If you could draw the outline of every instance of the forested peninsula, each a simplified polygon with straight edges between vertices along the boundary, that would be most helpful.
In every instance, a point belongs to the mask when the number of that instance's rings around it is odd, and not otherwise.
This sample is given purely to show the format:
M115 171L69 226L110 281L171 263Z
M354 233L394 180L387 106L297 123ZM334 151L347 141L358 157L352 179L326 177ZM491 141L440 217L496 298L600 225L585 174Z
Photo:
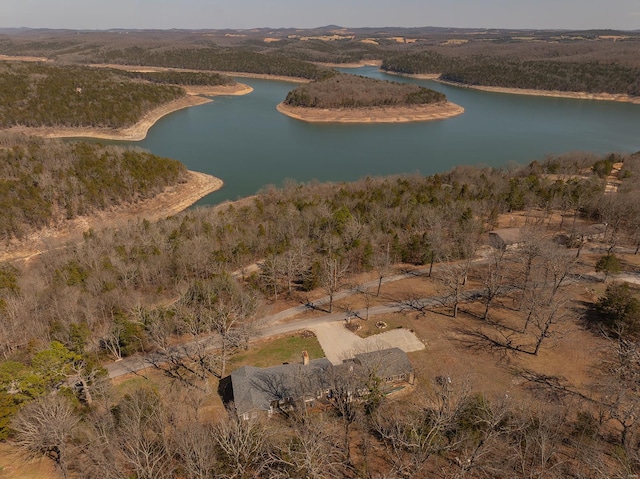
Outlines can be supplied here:
M475 55L463 57L448 56L432 51L418 53L406 54L388 58L383 61L381 69L393 73L413 75L433 75L442 81L463 86L492 88L496 91L511 92L508 90L525 91L530 94L538 93L580 98L581 93L583 98L640 102L640 67L601 61L579 62L566 60L556 61L549 59L524 59L504 58L486 55Z
M124 205L132 205L152 198L166 189L191 180L185 166L177 161L159 157L141 150L81 142L66 142L14 135L2 134L0 138L0 240L5 247L10 243L23 238L43 228L54 228L80 216L90 216Z
M354 122L363 123L421 121L445 118L461 114L464 109L447 101L445 94L420 86L379 80L348 74L334 73L314 82L302 85L291 91L283 102L277 106L281 113L297 119L312 122Z
M52 137L61 136L92 136L102 138L127 139L135 140L144 138L148 129L161 117L175 110L208 102L207 98L188 94L245 93L251 90L228 77L213 73L187 72L136 72L68 65L58 66L40 63L10 62L0 62L0 99L0 129Z

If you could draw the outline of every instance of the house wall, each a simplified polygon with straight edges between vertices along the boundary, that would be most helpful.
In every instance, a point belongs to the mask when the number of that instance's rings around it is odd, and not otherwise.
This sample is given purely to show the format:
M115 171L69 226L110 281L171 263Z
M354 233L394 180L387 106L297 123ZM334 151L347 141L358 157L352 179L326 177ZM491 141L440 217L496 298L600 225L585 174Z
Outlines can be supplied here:
M496 249L502 249L502 250L506 248L506 245L502 238L496 233L489 233L489 245Z

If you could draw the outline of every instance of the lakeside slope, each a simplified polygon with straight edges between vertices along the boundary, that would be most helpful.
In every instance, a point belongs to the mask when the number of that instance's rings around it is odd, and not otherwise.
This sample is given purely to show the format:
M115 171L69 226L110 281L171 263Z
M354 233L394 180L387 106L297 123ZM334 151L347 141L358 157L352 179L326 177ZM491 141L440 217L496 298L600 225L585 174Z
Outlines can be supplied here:
M151 198L132 204L121 205L113 208L63 222L53 227L41 229L30 234L24 239L19 241L13 240L8 244L0 245L0 262L22 260L26 260L45 251L64 247L66 243L81 240L84 233L90 229L97 230L105 228L117 228L130 222L145 219L153 222L176 214L184 210L203 197L223 187L223 181L216 177L198 172L188 171L188 181L167 188L161 193Z
M451 82L437 78L430 78L440 83L452 86L490 92L513 94L522 95L552 97L587 100L610 101L636 104L640 104L640 97L621 94L600 93L574 92L555 90L541 90L497 87L477 85L469 85L462 83Z
M281 113L295 119L312 123L397 123L438 120L454 117L464 113L464 108L451 102L442 102L434 104L386 107L348 108L338 109L327 109L290 106L284 103L278 104L276 108Z
M543 90L514 88L474 85L443 80L440 78L442 74L419 74L399 73L380 69L381 73L397 76L425 80L431 80L443 84L456 87L471 89L490 92L522 95L577 99L585 100L612 101L636 104L640 104L640 97L633 96L622 94L598 93L577 92L554 90Z

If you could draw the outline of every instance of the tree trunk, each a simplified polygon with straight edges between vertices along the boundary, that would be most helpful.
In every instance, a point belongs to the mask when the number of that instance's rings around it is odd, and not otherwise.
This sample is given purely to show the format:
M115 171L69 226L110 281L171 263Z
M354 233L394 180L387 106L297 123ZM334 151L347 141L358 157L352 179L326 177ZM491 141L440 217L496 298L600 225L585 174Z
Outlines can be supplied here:
M527 331L529 323L530 323L533 312L532 308L529 312L522 331L523 335Z
M350 425L349 421L345 420L345 429L344 434L345 432L344 441L345 454L346 464L351 465L350 443L349 439L349 435Z
M220 359L221 363L220 374L220 379L224 378L225 377L226 369L226 360L227 350L226 337L223 336L222 339Z
M537 356L542 343L547 334L552 322L550 318L546 323L544 328L537 340L535 348L533 354Z
M79 377L81 384L86 404L90 407L93 403L92 397L89 388L88 384L85 377L84 378L81 373Z
M485 309L483 317L483 321L487 321L490 307L490 299L487 299L485 307Z

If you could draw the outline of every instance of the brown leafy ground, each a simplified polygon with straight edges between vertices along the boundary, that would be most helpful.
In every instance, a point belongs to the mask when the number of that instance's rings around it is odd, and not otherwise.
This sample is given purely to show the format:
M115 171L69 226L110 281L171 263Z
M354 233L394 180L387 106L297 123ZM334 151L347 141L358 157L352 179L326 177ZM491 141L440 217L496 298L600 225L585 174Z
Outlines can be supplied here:
M28 235L24 240L11 242L0 247L0 262L22 260L28 260L39 255L44 251L63 247L67 243L81 240L84 232L90 229L97 230L109 227L118 227L133 221L139 221L143 219L154 221L174 215L187 208L201 198L223 187L223 181L213 176L197 172L188 171L188 181L168 188L155 197L132 204L128 204L117 207L88 216L82 216L50 228L45 228Z
M363 325L358 334L365 336L382 332L402 326L411 330L426 344L426 350L408 353L423 385L435 376L447 375L468 381L472 389L485 392L490 397L508 395L520 399L531 399L531 385L519 374L526 369L551 376L560 376L583 391L588 389L591 373L602 347L602 339L585 329L580 313L572 315L558 324L550 338L545 341L538 356L504 351L491 351L487 348L473 346L467 333L477 331L491 333L494 328L481 320L484 304L478 301L461 305L458 317L453 319L450 307L430 308L425 314L415 311L409 311L372 317L368 321L356 320ZM433 278L424 276L382 285L380 302L400 301L408 297L425 297L442 290L438 273L434 271ZM566 287L578 312L586 303L595 300L604 290L604 283L587 288L583 283ZM523 313L515 311L510 297L496 302L491 311L491 319L508 321ZM339 311L347 302L350 308L364 307L362 297L338 301L335 307ZM584 272L593 271L595 257L585 257L580 269ZM481 288L480 282L471 275L467 289ZM387 328L381 330L375 326L378 321L387 322Z
M53 462L43 457L35 460L30 459L23 454L14 446L9 443L0 443L0 479L55 479L62 476L56 470Z

